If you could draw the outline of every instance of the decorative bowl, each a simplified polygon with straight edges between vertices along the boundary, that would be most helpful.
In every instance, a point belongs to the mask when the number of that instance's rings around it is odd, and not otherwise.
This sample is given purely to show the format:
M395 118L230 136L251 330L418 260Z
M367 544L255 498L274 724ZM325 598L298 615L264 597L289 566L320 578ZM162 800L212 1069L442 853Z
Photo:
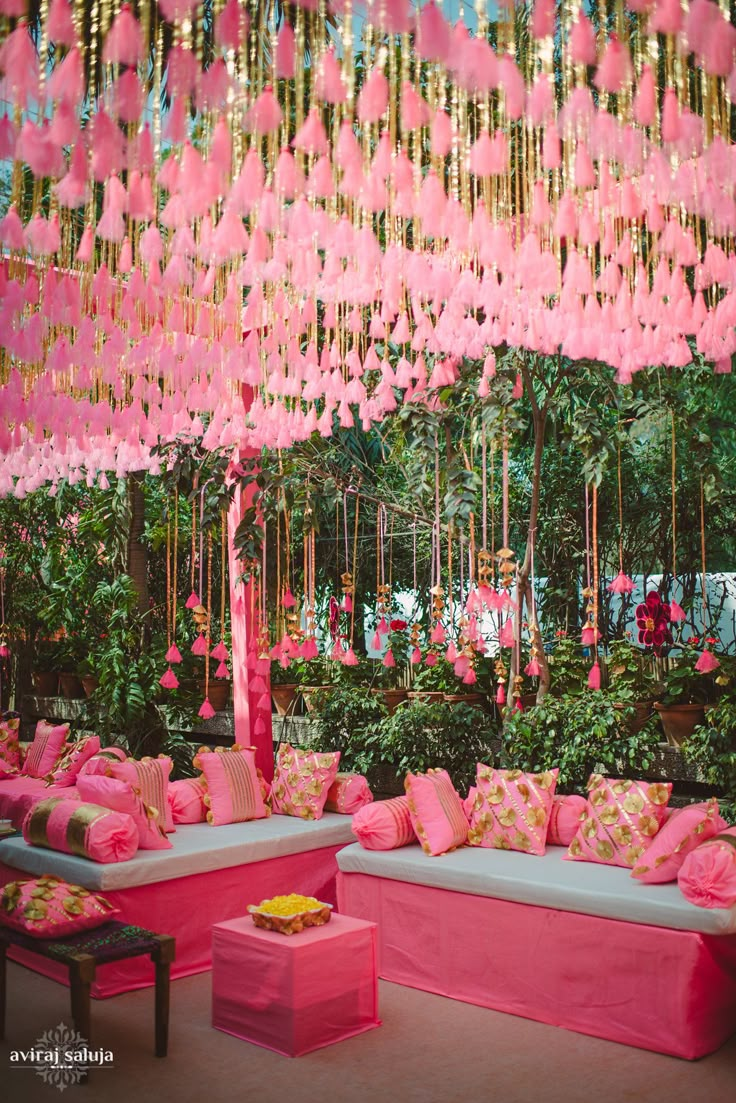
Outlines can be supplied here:
M333 905L308 898L293 895L277 897L263 901L258 905L248 905L247 910L257 927L286 935L298 933L305 929L324 925L331 920Z

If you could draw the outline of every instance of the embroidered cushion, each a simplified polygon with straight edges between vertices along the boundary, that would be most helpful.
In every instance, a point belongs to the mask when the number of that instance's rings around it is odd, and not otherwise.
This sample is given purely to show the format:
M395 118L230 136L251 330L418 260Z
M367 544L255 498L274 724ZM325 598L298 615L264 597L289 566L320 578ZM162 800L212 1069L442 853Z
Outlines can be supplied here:
M348 773L338 773L328 792L324 810L344 814L352 814L374 800L367 780L363 775Z
M167 833L175 832L175 827L168 799L169 776L172 768L172 760L164 755L155 759L148 757L139 760L127 758L122 762L110 762L105 769L107 776L129 782L139 793L143 801L150 809L155 810L159 823Z
M138 834L138 848L145 850L171 849L172 845L161 825L159 816L146 805L131 783L101 775L81 775L77 780L76 790L83 801L104 807L131 817L136 826Z
M659 831L637 866L632 870L632 876L646 884L663 883L675 880L688 854L703 842L716 834L727 826L718 813L718 801L714 797L710 801L693 804L675 811Z
M39 778L45 778L54 768L57 760L62 753L70 727L69 723L54 725L44 720L38 720L33 741L26 754L22 769L23 775Z
M85 762L84 762L79 771L80 775L105 774L108 766L111 762L121 762L127 760L127 754L122 748L115 746L110 746L102 749Z
M100 738L95 735L90 735L67 746L63 754L57 761L53 770L46 777L48 784L60 787L69 787L73 786L82 766L100 751Z
M442 769L430 770L425 774L408 773L405 779L405 786L412 825L415 833L426 854L436 856L462 845L466 842L468 835L468 824L461 800L453 785L448 773Z
M553 797L559 771L555 769L537 774L525 773L519 770L498 770L479 763L477 767L477 792L473 802L468 835L468 845L526 852L540 856L544 854Z
M29 845L55 850L103 863L124 861L133 857L138 849L138 831L131 817L94 804L81 803L61 797L52 797L40 802L28 813L23 823L23 836Z
M204 797L207 790L205 780L201 776L196 778L189 778L169 783L168 796L173 818L175 824L186 824L206 822L207 808L204 802Z
M0 779L17 776L20 772L21 766L21 759L19 738L20 718L0 719Z
M303 751L293 748L288 744L281 744L276 759L276 771L272 784L271 797L275 813L295 816L310 820L316 820L322 817L329 791L337 775L340 752L323 753Z
M730 827L698 846L685 859L678 875L678 884L686 899L697 906L712 908L730 908L736 905L736 827Z
M206 788L203 800L207 809L206 822L215 826L264 818L270 815L270 810L264 801L255 763L256 748L242 748L235 744L231 749L219 748L214 752L205 747L200 749L193 761L196 768L201 769Z
M637 865L661 826L672 789L672 783L651 783L626 779L606 779L599 775L591 775L588 784L588 799L585 818L570 845L566 858L632 868Z
M408 798L405 796L377 802L366 805L353 816L351 828L361 846L370 850L389 850L402 847L417 841L409 811Z
M584 797L574 794L567 795L554 795L548 827L547 840L548 845L569 846L575 836L586 813L588 803Z
M108 922L119 914L119 910L103 897L91 893L82 887L70 884L48 874L36 879L10 882L5 885L0 896L0 923L36 938L51 938L58 939L83 932Z

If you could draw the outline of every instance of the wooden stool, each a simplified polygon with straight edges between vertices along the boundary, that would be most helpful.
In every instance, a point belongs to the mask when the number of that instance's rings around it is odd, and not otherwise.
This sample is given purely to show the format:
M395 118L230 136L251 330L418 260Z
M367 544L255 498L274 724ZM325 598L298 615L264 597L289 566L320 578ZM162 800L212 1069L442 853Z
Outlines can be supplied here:
M149 953L155 967L155 1056L167 1056L170 994L170 965L175 956L175 938L116 921L111 922L63 941L34 938L7 927L0 926L0 1041L5 1037L6 979L7 948L12 945L68 966L71 995L71 1011L75 1030L91 1045L90 993L98 965Z

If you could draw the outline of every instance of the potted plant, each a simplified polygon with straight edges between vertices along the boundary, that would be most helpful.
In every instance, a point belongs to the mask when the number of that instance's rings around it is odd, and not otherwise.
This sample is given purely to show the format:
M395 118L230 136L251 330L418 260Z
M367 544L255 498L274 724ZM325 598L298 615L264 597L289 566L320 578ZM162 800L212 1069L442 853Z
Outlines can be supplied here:
M382 699L362 689L348 686L337 686L326 694L316 693L310 718L312 735L310 746L319 751L329 752L337 750L341 753L340 766L341 770L365 772L374 764L374 747L368 744L367 739L387 716L387 711Z
M634 734L640 730L653 714L654 700L661 688L655 676L650 656L635 645L628 638L611 642L606 668L608 679L608 688L615 700L616 707L622 708L627 707L633 708L634 712L629 725L630 731Z
M583 653L577 639L570 638L565 630L560 629L556 633L554 643L548 657L548 662L550 673L550 692L557 697L580 694L587 690L588 674L591 662Z
M431 665L427 665L426 661L417 672L412 682L412 687L408 693L409 699L427 704L445 701L445 695L451 696L457 693L459 681L455 675L451 664L442 657L435 654L436 661Z
M77 672L82 684L86 697L90 698L97 689L99 685L99 679L95 672L95 663L93 658L90 656L81 661L78 667Z
M300 683L304 673L305 663L301 660L291 660L286 668L279 662L272 662L270 668L270 686L272 701L277 715L282 716L292 714L295 710L300 693Z
M719 668L714 671L702 671L696 668L701 656L696 647L700 642L697 636L680 645L680 654L673 662L671 657L664 681L664 694L661 702L655 704L667 742L674 747L680 747L696 728L705 723L705 706L714 703L718 695L718 687L714 676Z
M59 642L59 658L61 669L59 675L59 685L62 695L68 699L80 699L86 695L80 678L77 673L77 669L82 659L83 643L77 630L64 635Z
M390 620L384 655L379 664L377 660L371 688L374 694L381 696L390 715L407 699L406 679L409 649L408 621L397 617Z
M59 663L58 650L58 642L48 639L42 639L36 645L31 674L33 689L41 697L52 697L57 695L59 687L59 678L58 667Z

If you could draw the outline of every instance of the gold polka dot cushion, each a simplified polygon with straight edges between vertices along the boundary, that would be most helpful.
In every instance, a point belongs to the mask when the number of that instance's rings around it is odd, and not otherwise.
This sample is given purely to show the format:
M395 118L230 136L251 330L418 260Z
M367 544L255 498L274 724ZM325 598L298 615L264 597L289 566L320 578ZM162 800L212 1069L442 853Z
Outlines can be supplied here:
M648 884L674 882L688 854L703 842L715 835L726 826L725 821L720 817L718 801L713 798L707 802L694 803L684 808L677 809L662 827L638 865L632 870L632 877Z
M525 773L519 770L498 770L482 764L477 764L477 785L470 812L468 845L524 852L540 856L544 854L555 789L559 770L555 769L537 774Z
M281 744L276 759L276 770L271 789L271 796L274 813L293 816L309 820L317 820L322 817L330 789L337 775L340 757L340 752L325 753L302 751L287 744Z
M609 779L593 774L589 779L586 815L568 849L567 859L632 868L638 865L664 821L673 784L622 779Z
M70 884L50 875L45 875L37 879L10 882L5 885L0 896L0 923L35 938L63 938L101 925L118 916L118 910L102 896L92 894L82 887Z
M20 773L21 765L21 759L19 737L20 720L16 718L0 720L0 779L16 777Z

